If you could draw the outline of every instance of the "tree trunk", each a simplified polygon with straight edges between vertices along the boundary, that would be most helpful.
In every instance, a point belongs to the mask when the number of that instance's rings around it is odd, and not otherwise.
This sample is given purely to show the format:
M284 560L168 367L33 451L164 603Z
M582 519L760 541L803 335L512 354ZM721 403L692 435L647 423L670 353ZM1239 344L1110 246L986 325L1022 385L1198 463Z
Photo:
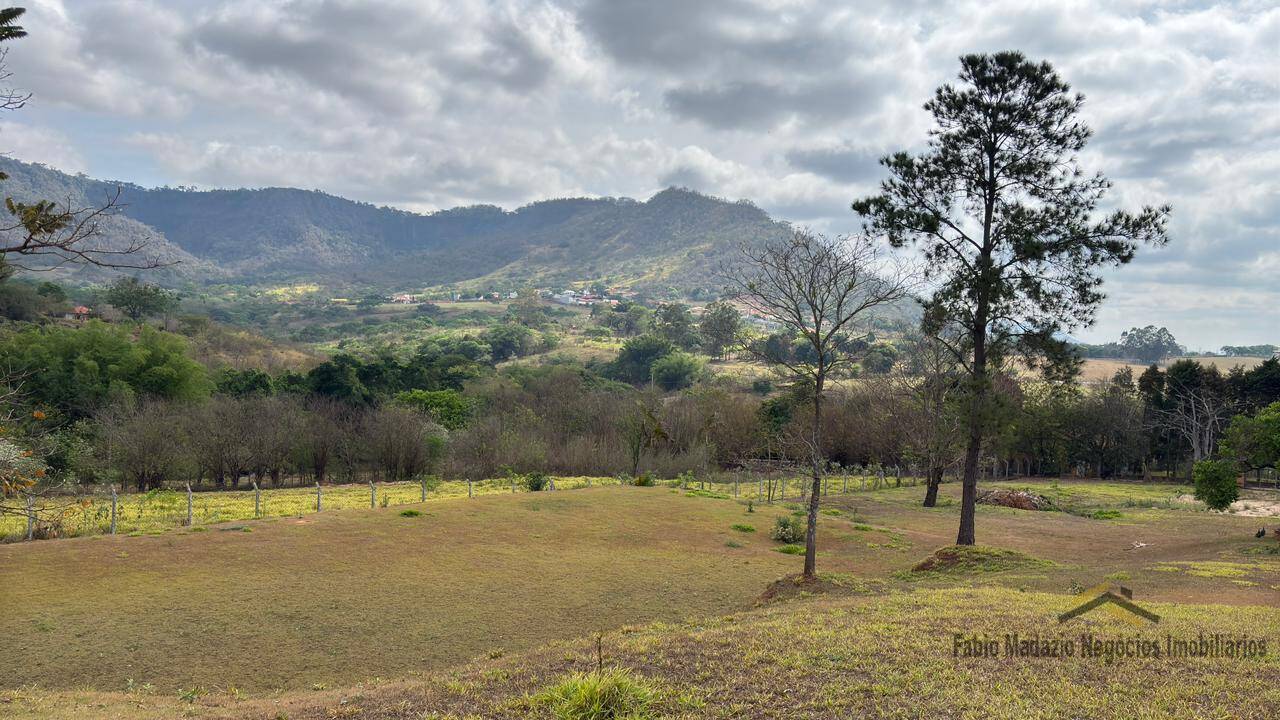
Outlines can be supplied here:
M803 576L807 579L816 578L816 546L817 524L821 494L822 470L821 425L821 400L823 385L821 375L814 385L812 442L811 455L812 483L808 509L805 558Z
M926 495L923 502L923 507L935 507L936 503L939 486L942 480L944 469L941 465L929 467L928 472Z

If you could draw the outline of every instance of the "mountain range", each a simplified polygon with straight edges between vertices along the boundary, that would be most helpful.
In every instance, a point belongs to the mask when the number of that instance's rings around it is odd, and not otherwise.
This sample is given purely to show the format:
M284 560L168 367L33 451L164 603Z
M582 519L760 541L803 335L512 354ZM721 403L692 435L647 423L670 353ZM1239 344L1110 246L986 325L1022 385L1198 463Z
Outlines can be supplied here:
M43 166L0 157L0 169L10 177L0 185L0 194L24 201L47 199L83 206L95 205L119 191L120 212L104 221L94 242L118 249L143 238L149 254L173 264L153 276L165 284L210 283L260 284L304 280L394 288L513 286L528 283L543 286L594 280L641 289L688 291L714 288L713 269L733 257L739 242L759 242L785 234L789 227L748 202L729 202L685 189L667 188L643 202L626 198L574 198L540 201L512 210L484 204L421 214L354 201L318 191L287 188L208 190L153 188L65 173ZM96 268L60 269L74 280L99 281L107 274Z

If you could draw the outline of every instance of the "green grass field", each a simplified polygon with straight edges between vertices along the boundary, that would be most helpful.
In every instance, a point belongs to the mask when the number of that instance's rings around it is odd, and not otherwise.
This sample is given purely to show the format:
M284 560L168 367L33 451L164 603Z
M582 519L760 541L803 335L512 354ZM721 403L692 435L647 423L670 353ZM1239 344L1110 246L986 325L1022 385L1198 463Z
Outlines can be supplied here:
M255 517L255 495L252 490L195 492L192 498L192 527L201 528L214 524L265 517L297 517L317 512L317 493L315 487L263 488ZM187 525L187 499L185 491L161 490L145 493L121 493L117 500L117 534L154 534L182 529ZM321 489L321 510L369 509L372 494L374 507L391 507L421 502L423 487L417 482L376 483L373 492L367 484L324 485ZM101 492L91 496L76 498L54 496L42 499L38 507L56 511L60 518L61 536L72 537L108 533L110 528L110 497ZM512 493L511 482L505 479L476 480L469 489L466 481L429 481L427 493L428 502L461 497ZM25 537L26 521L23 516L0 516L0 540L19 540ZM618 484L614 478L558 477L556 481L558 489L575 489L591 485Z
M194 492L192 498L191 527L201 531L214 524L259 518L300 517L317 512L317 493L315 487L263 488L256 506L253 490ZM129 535L158 534L187 528L187 493L166 489L142 493L120 493L116 502L116 533ZM111 503L110 495L100 491L84 496L49 496L36 501L37 518L57 517L58 538L110 533ZM378 483L371 489L368 484L325 485L321 488L320 511L371 508L391 507L422 502L423 490L421 482ZM428 480L427 501L527 491L518 481L513 488L511 479L474 480L469 488L466 481ZM767 499L769 491L754 481L742 481L736 491L732 482L695 481L691 487L702 487L746 500ZM25 540L27 519L20 515L0 515L0 542ZM555 477L556 488L561 490L620 484L616 477ZM773 491L778 500L795 498L805 490L809 481L802 478L775 479ZM880 480L868 477L851 477L843 482L832 477L829 492L858 491L876 487ZM900 482L915 483L914 477Z
M0 630L6 639L0 709L16 718L102 717L355 718L553 718L533 697L569 673L595 667L594 633L603 632L604 664L630 669L657 692L656 717L714 718L947 717L1267 717L1280 695L1280 542L1253 538L1259 520L1212 513L1172 502L1186 487L1122 483L1010 482L1051 495L1070 512L1034 512L979 506L978 533L982 545L1016 551L980 553L964 564L915 572L914 566L954 539L958 485L944 485L941 508L918 508L921 488L890 488L824 498L819 565L825 580L814 588L776 579L799 569L800 558L776 552L767 530L790 507L770 506L748 513L743 502L670 488L596 487L566 492L447 499L408 508L348 511L254 521L141 537L98 537L0 546ZM1099 612L1074 621L1068 634L1190 636L1203 632L1265 637L1273 644L1266 658L953 658L953 635L1060 634L1056 616L1079 601L1074 594L1107 580L1132 588L1136 602L1164 616L1158 628L1133 628Z

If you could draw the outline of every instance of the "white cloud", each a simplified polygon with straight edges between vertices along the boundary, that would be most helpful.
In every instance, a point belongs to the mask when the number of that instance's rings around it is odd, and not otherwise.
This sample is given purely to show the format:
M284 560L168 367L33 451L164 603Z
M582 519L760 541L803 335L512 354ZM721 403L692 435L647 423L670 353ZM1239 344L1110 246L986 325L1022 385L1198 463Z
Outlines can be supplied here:
M57 131L45 128L33 127L20 123L8 121L0 121L0 153L24 161L42 163L73 174L85 172L88 167L84 159L67 136Z

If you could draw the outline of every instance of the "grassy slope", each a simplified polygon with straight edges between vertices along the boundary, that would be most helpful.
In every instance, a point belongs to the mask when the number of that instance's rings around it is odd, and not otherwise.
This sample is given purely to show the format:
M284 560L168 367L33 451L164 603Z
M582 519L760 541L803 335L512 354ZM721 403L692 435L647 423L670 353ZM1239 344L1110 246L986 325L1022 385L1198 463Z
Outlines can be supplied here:
M1280 555L1270 553L1274 540L1254 541L1255 521L1171 506L1180 486L1063 483L1036 485L1078 513L1033 513L980 506L979 540L1049 561L980 572L911 574L905 570L954 537L956 485L945 486L941 509L918 508L918 488L828 498L820 563L828 571L857 571L846 584L875 597L809 599L741 613L766 580L794 569L800 560L771 552L765 534L772 509L748 517L760 533L733 533L727 526L748 516L732 501L684 497L664 489L604 488L540 497L493 498L432 505L426 518L407 519L386 511L334 513L307 525L265 524L252 534L210 532L200 536L64 541L0 548L0 572L38 581L19 596L1 575L5 606L18 608L2 625L31 666L2 674L11 685L37 679L46 687L122 688L123 678L154 679L154 693L9 692L19 717L70 717L90 706L97 717L170 717L181 712L247 717L383 717L542 716L522 698L569 670L590 666L590 642L569 641L402 681L244 700L224 690L231 677L243 688L287 687L436 668L495 651L517 652L549 639L577 637L630 622L702 617L694 622L609 634L605 654L668 688L668 712L689 717L995 716L1248 717L1280 699ZM1136 600L1167 617L1162 631L1250 632L1275 644L1268 661L1124 661L1108 667L1096 661L959 661L950 657L951 633L1059 632L1052 618L1076 601L1069 592L1106 578L1132 586ZM215 692L191 707L175 700L174 683L188 687L196 681ZM156 564L196 553L191 571L155 570ZM159 626L159 618L178 616L192 628L185 638ZM117 566L111 583L85 570L103 562ZM1099 508L1119 509L1121 517L1102 521L1081 516ZM1115 630L1102 614L1079 629ZM102 609L102 597L131 597L140 599ZM462 528L492 527L481 542ZM530 540L545 543L546 556L526 551ZM124 661L104 670L101 660L122 654ZM254 569L267 561L281 566L273 573ZM422 552L448 543L449 553Z

